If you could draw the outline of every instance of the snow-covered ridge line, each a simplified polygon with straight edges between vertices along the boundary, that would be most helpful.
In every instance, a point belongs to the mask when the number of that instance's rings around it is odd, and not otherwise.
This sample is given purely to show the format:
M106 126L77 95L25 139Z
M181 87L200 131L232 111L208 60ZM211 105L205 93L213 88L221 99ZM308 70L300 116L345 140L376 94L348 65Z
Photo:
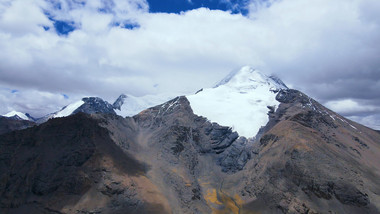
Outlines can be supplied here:
M30 120L30 118L25 114L20 112L14 111L12 111L2 116L7 117L12 117L16 116L24 120Z
M53 118L62 117L66 117L70 115L78 108L85 103L83 100L80 100L76 102L68 105L65 107L60 111L54 114Z

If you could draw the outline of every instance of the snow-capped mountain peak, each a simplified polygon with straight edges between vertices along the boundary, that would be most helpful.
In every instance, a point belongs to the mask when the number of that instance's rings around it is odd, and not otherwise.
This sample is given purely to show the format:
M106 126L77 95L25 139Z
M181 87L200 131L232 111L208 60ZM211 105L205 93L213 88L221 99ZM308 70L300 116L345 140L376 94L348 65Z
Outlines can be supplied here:
M286 89L287 87L280 79L274 76L268 76L262 72L253 68L249 66L245 66L238 70L234 71L229 74L217 84L216 84L214 88L216 88L222 85L235 88L244 90L245 89L253 89L257 87L265 85L269 85L273 90Z
M76 113L81 112L89 114L94 113L106 113L115 114L114 109L113 111L113 106L106 101L98 97L85 97L80 100L66 106L61 110L58 112L54 113L54 114L53 118L60 117L65 117Z
M287 89L286 85L279 79L272 76L268 76L263 73L248 66L245 66L239 70L231 73L223 79L213 88L209 88L193 95L187 96L194 113L200 116L204 116L212 122L216 122L221 125L231 127L242 136L249 137L255 137L261 127L266 125L269 120L268 115L269 107L274 110L280 103L275 99L276 95L280 89Z
M23 120L30 120L30 118L25 114L21 112L13 111L10 112L2 116L7 117L17 117Z
M64 107L60 110L56 112L46 115L43 117L36 120L37 123L43 123L52 118L66 117L70 115L75 114L79 112L82 112L87 114L98 113L115 114L114 110L112 105L102 99L98 97L84 97L82 99L72 103Z

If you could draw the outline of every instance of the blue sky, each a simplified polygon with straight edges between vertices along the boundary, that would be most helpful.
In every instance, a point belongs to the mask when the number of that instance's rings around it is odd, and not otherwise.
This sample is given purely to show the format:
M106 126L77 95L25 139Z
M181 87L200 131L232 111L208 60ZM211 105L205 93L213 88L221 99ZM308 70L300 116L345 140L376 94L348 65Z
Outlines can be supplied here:
M147 4L149 5L149 13L174 13L179 14L188 11L200 8L207 8L211 10L219 10L228 12L232 14L241 14L247 16L249 12L248 8L250 1L248 0L147 0ZM54 23L54 28L59 35L64 36L68 34L76 29L81 26L76 26L75 22L71 20L60 19L55 17L47 11L45 11L45 15ZM116 26L120 26L129 29L133 29L141 26L137 23L131 22L125 21L127 22L118 22L112 23ZM98 10L99 12L107 14L108 13L113 13L112 8L112 3L107 3L107 1L103 1L102 6ZM62 10L62 4L58 1L50 1L50 3L54 9L58 10ZM77 2L77 5L85 6L85 2ZM45 25L44 28L45 30L49 30L51 28Z
M149 11L153 13L159 12L170 13L178 13L186 11L203 7L208 8L214 10L230 11L233 13L241 13L245 15L248 13L247 6L250 1L244 0L229 0L231 1L223 0L148 0L149 6Z
M181 94L191 93L201 88L209 87L233 70L246 65L250 65L268 74L274 74L281 78L287 85L304 92L341 114L372 127L380 127L380 60L380 1L376 0L214 0L30 0L1 0L0 5L0 101L0 115L12 110L31 113L35 117L58 110L84 96L99 96L111 102L123 93L137 96L170 92Z

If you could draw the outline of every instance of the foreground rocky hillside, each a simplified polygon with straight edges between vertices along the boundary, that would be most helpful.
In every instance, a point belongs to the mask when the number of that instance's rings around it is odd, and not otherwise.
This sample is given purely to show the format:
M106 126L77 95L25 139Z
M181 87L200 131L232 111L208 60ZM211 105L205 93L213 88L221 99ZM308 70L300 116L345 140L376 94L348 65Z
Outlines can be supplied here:
M186 97L178 97L164 104L148 109L133 117L124 118L111 114L98 114L86 115L81 113L64 118L53 119L39 126L5 134L0 136L0 213L7 213L380 213L380 133L346 119L329 110L299 91L286 89L278 92L276 99L280 104L276 110L270 107L269 120L266 126L261 128L256 138L241 137L229 127L224 127L194 114Z
M146 176L149 166L136 160L133 156L126 153L110 139L109 131L99 126L99 121L84 114L80 113L70 117L54 119L40 126L16 132L12 132L1 136L0 162L1 180L0 187L1 201L1 213L131 213L166 213L170 211L168 203Z
M245 206L252 208L259 206L263 212L275 209L285 213L379 213L380 187L378 180L380 176L380 136L373 130L348 120L332 112L300 92L293 90L283 90L276 97L282 103L276 113L270 115L271 119L257 145L257 155L247 168L245 172L246 183L243 185L246 198L257 198Z
M5 117L0 116L0 134L2 134L16 130L19 130L31 127L37 124L34 123L34 122L26 120L18 119L19 118Z

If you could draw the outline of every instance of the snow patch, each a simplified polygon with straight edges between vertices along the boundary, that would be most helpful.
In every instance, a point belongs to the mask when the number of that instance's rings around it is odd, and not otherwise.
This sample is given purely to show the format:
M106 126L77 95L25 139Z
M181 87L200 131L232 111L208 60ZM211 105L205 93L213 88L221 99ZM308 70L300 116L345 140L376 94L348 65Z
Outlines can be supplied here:
M164 103L166 104L161 107L163 110L164 108L163 113L168 112L168 111L173 110L177 107L179 103L178 100L179 102L179 98L178 96L175 100L169 103ZM161 109L160 109L158 114L162 113L161 112Z
M347 124L353 128L353 129L357 130L357 128L351 124L349 123Z
M357 128L345 120L339 117L337 117L338 119L347 124L352 128L356 130L357 130Z

